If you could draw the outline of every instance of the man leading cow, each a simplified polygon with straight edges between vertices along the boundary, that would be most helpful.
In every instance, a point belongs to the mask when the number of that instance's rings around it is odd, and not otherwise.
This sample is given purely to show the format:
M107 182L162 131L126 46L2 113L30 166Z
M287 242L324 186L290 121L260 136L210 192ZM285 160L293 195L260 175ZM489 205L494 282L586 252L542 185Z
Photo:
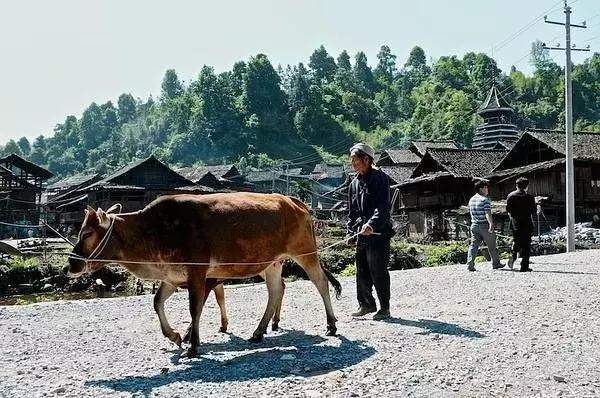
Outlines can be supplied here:
M362 316L375 312L373 320L382 320L390 317L390 276L388 270L388 266L390 254L390 240L393 232L390 214L390 196L389 179L386 174L377 169L373 168L374 152L373 148L363 143L357 143L350 150L350 156L356 176L350 183L348 198L349 213L348 230L348 235L354 235L358 233L356 249L356 262L357 270L356 279L359 308L352 316ZM379 300L380 308L378 312L372 291L374 285Z

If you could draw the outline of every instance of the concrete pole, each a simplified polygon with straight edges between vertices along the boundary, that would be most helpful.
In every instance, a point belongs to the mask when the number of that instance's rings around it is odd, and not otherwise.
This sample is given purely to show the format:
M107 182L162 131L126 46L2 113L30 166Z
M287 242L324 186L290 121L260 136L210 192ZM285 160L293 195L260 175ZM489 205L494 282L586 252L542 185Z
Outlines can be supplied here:
M566 240L567 252L571 252L575 250L575 231L574 227L575 221L575 183L573 153L573 121L572 98L572 85L571 70L572 66L571 57L571 46L570 23L571 8L565 4L565 10L566 20L565 22L566 36L565 50L566 54L565 77L565 92L566 102L565 117L566 139L566 219L567 233Z

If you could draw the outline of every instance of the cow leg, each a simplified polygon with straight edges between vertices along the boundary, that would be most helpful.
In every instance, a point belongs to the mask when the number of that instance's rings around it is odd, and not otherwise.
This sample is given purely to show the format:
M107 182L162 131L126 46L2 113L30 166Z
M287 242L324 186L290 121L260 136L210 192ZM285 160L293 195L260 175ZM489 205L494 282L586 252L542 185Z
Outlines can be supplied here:
M176 344L181 347L182 340L180 335L172 329L166 317L164 309L164 304L167 299L176 291L177 287L165 282L160 282L159 287L154 297L154 308L159 318L161 328L163 335Z
M333 310L329 293L329 283L326 275L319 263L317 253L309 255L296 257L294 259L305 271L310 279L317 288L323 300L325 307L327 318L327 336L335 336L337 331L336 324L337 318L336 320Z
M260 342L266 332L268 324L273 317L277 306L281 301L281 278L282 266L281 262L275 262L264 271L264 279L265 279L268 292L268 302L263 316L258 326L249 341L252 342Z
M215 286L213 290L220 310L221 324L219 331L223 333L227 332L228 323L228 319L225 301L224 284L220 284Z
M281 278L281 289L280 298L276 306L275 311L272 322L272 330L275 331L279 329L279 324L282 305L282 302L285 290L285 284L283 278Z
M190 339L191 346L183 357L191 358L196 356L199 343L199 322L206 297L205 298L206 282L206 267L195 267L192 269L188 269L188 282L189 304L191 319L192 319Z
M216 299L218 304L220 308L221 316L221 323L220 332L227 332L228 321L225 304L224 289L221 280L211 279L206 279L204 299L204 305L207 300L211 290L215 292ZM190 342L192 327L193 323L190 323L183 338L183 342L186 343Z

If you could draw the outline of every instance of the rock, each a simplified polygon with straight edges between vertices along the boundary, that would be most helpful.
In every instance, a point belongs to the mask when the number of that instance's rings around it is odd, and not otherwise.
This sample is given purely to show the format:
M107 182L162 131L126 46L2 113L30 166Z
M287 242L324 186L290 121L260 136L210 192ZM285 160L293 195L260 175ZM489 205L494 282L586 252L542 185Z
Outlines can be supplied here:
M56 394L64 394L66 392L66 388L64 387L60 387L56 388L53 392Z
M564 377L556 375L554 375L553 378L556 381L562 383L566 383L566 379Z
M161 374L163 374L168 373L169 369L170 368L164 367L161 369Z
M281 360L289 361L293 361L296 360L296 356L292 354L285 354L280 357Z

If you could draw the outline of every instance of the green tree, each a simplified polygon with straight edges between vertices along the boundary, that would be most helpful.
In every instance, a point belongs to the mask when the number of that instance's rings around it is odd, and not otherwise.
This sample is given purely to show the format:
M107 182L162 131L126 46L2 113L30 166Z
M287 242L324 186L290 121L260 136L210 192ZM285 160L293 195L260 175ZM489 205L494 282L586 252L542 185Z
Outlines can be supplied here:
M183 87L174 69L168 69L165 73L161 86L162 90L162 98L168 99L172 99L177 97L183 93Z
M24 156L29 156L29 155L31 151L31 146L29 140L25 137L21 137L17 142L17 144L21 152Z
M377 80L380 84L388 86L392 83L397 72L396 61L396 55L392 54L390 48L386 45L382 45L377 56L378 60L378 64L374 71L374 75Z
M265 54L260 54L251 58L247 65L247 69L244 78L244 84L243 101L246 127L250 132L251 136L267 140L260 143L261 145L270 144L273 139L280 139L291 132L291 127L289 115L287 111L287 100L284 93L281 89L279 76Z
M312 79L317 84L326 84L333 81L337 68L335 61L332 56L331 57L322 44L318 49L314 51L312 55L310 56L309 67L312 73Z
M119 96L118 101L118 110L117 114L118 116L119 125L132 122L136 119L137 113L137 105L135 100L131 94L126 94L124 93Z
M33 162L39 165L45 165L47 161L47 154L46 156L47 148L45 136L41 135L36 138L32 146L32 150L30 154L29 159Z
M372 98L373 94L377 91L377 84L374 77L370 67L368 65L367 58L364 52L361 51L356 54L355 58L355 62L353 70L353 74L355 79L361 90L362 94Z
M23 156L23 154L18 144L12 139L10 139L7 143L4 148L4 156L10 155L11 154L15 154L19 156Z
M103 121L104 117L104 112L94 101L83 113L80 125L80 140L84 150L89 150L97 147L105 140L105 130Z

